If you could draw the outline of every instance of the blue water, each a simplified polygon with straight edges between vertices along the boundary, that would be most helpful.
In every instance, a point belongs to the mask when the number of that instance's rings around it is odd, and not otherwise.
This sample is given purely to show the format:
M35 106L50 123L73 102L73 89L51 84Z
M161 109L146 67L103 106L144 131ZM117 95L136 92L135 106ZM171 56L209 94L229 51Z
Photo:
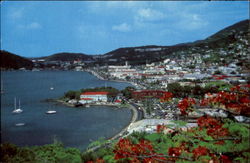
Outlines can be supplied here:
M98 87L108 85L121 90L131 84L116 82L102 81L86 72L64 71L47 71L31 72L14 71L10 72L1 72L1 74L3 81L4 94L1 94L1 142L9 142L21 146L42 145L52 143L55 138L63 143L67 147L76 147L84 150L91 142L101 137L108 138L119 132L125 126L129 123L132 115L130 110L126 109L118 109L111 107L93 107L82 109L76 108L72 108L51 102L44 102L45 99L61 97L67 90L78 90L82 88ZM21 108L25 111L20 114L13 114L12 111L14 108L14 98L21 99ZM57 114L49 115L44 113L48 110L56 110ZM16 123L25 123L25 125L20 127L15 126ZM54 86L54 90L49 89Z

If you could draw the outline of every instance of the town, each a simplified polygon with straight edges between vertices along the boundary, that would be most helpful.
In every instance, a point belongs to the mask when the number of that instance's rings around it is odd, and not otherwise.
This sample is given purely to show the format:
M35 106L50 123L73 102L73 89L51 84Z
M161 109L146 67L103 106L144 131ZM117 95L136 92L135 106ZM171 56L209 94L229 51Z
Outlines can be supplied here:
M1 5L1 40L0 59L1 81L1 155L0 162L35 163L138 163L187 162L217 163L250 162L250 41L249 1L196 2L188 1L113 1L55 2L3 1Z

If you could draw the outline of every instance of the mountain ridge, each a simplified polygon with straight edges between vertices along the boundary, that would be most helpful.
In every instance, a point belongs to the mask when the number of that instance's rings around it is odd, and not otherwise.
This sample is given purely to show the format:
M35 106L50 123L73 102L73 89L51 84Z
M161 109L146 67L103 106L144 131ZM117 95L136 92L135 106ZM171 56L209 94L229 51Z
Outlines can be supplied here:
M173 45L168 46L150 45L130 47L121 47L100 55L90 55L82 53L76 53L64 52L56 53L45 57L29 58L32 59L44 59L47 61L68 61L81 60L85 61L87 60L91 60L99 64L121 64L128 60L133 65L160 61L168 57L173 57L174 53L181 51L187 51L193 48L211 49L218 48L223 48L230 44L238 40L234 37L237 35L249 36L249 18L238 22L218 31L210 36L202 40L199 40L192 42L181 43Z

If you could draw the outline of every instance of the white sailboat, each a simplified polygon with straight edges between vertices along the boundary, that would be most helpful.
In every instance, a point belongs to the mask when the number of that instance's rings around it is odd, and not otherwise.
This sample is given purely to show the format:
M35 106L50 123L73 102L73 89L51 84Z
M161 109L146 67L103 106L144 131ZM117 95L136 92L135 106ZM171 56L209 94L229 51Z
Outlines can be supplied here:
M57 112L54 110L50 110L52 109L48 110L47 109L46 114L55 114Z
M24 123L16 123L15 126L20 127L20 126L24 126L26 124Z
M5 93L4 92L3 85L3 81L1 77L1 94Z
M14 111L13 109L12 113L22 113L24 111L21 109L20 100L19 101L19 108L16 108L16 97L14 100Z
M50 110L45 113L47 114L55 114L57 112L54 110Z

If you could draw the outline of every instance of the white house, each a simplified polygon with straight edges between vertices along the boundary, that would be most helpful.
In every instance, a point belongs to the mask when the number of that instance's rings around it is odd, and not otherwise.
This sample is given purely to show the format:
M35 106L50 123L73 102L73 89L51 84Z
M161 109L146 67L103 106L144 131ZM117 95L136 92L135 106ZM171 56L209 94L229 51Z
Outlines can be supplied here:
M79 102L83 104L88 103L96 102L98 101L103 102L107 102L108 99L107 94L108 96L108 92L85 92L80 95L80 100Z

